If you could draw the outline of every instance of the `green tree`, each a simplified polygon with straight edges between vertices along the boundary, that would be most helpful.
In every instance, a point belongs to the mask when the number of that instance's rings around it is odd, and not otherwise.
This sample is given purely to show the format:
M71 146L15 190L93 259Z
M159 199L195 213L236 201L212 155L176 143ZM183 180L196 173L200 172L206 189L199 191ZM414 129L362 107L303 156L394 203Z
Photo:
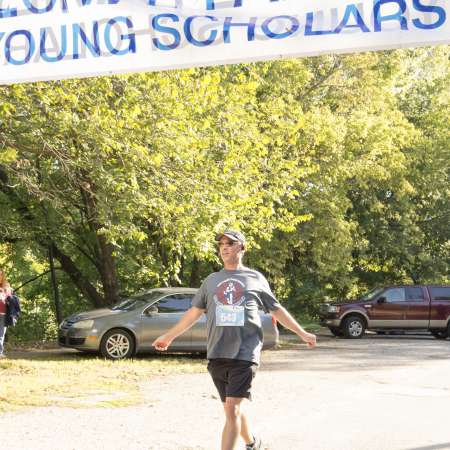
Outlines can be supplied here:
M0 207L9 213L0 218L1 241L5 246L4 261L17 281L24 281L48 269L47 258L50 247L58 261L64 308L110 305L121 294L145 287L179 284L197 286L208 271L219 267L214 242L215 233L227 227L239 227L249 238L248 263L268 274L279 296L299 312L314 315L318 300L336 296L349 297L373 285L394 282L448 281L449 141L448 125L449 77L448 47L323 57L223 67L0 87ZM38 304L50 306L48 289L36 284L24 288L25 295Z

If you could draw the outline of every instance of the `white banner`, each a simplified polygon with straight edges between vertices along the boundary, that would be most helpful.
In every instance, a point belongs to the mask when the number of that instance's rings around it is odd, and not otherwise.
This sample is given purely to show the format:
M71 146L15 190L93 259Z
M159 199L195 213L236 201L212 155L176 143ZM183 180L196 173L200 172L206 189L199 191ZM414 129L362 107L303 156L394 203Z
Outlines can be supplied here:
M0 83L4 84L138 71L150 71L314 55L326 53L353 52L450 43L450 0L310 0L10 0L0 0Z

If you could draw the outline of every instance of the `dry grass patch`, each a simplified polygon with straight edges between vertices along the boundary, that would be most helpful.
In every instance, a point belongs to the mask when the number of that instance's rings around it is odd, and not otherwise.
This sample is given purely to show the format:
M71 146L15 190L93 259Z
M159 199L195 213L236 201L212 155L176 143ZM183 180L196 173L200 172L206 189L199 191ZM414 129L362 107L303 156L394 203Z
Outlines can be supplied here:
M140 383L161 375L204 372L205 368L205 360L196 357L160 356L150 356L132 360L110 361L88 355L66 353L54 354L34 352L29 352L13 358L0 360L0 413L26 407L43 406L88 407L119 407L135 405L142 403L142 396L140 390Z

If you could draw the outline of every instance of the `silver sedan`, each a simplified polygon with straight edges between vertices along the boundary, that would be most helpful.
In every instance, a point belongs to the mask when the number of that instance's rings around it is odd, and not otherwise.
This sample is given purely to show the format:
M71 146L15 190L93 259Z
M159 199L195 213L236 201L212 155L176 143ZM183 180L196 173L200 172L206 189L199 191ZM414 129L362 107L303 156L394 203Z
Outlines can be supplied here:
M154 352L152 342L178 321L184 312L191 307L192 301L197 289L187 288L162 288L149 290L123 300L110 308L100 309L71 315L60 324L58 341L60 346L73 348L83 351L92 351L99 352L105 357L111 359L119 359L131 357L139 352ZM204 314L197 323L174 341L169 349L174 352L206 352L206 318ZM278 341L278 331L275 319L269 314L264 314L261 310L261 316L264 335L264 348L272 348Z

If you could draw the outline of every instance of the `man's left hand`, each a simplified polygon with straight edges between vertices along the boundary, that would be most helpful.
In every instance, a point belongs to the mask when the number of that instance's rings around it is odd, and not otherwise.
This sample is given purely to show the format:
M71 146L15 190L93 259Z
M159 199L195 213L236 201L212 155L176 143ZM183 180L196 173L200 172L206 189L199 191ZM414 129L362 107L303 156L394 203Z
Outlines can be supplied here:
M308 348L313 348L315 347L317 343L317 336L311 333L305 333L305 334L301 336L302 340L307 343Z

